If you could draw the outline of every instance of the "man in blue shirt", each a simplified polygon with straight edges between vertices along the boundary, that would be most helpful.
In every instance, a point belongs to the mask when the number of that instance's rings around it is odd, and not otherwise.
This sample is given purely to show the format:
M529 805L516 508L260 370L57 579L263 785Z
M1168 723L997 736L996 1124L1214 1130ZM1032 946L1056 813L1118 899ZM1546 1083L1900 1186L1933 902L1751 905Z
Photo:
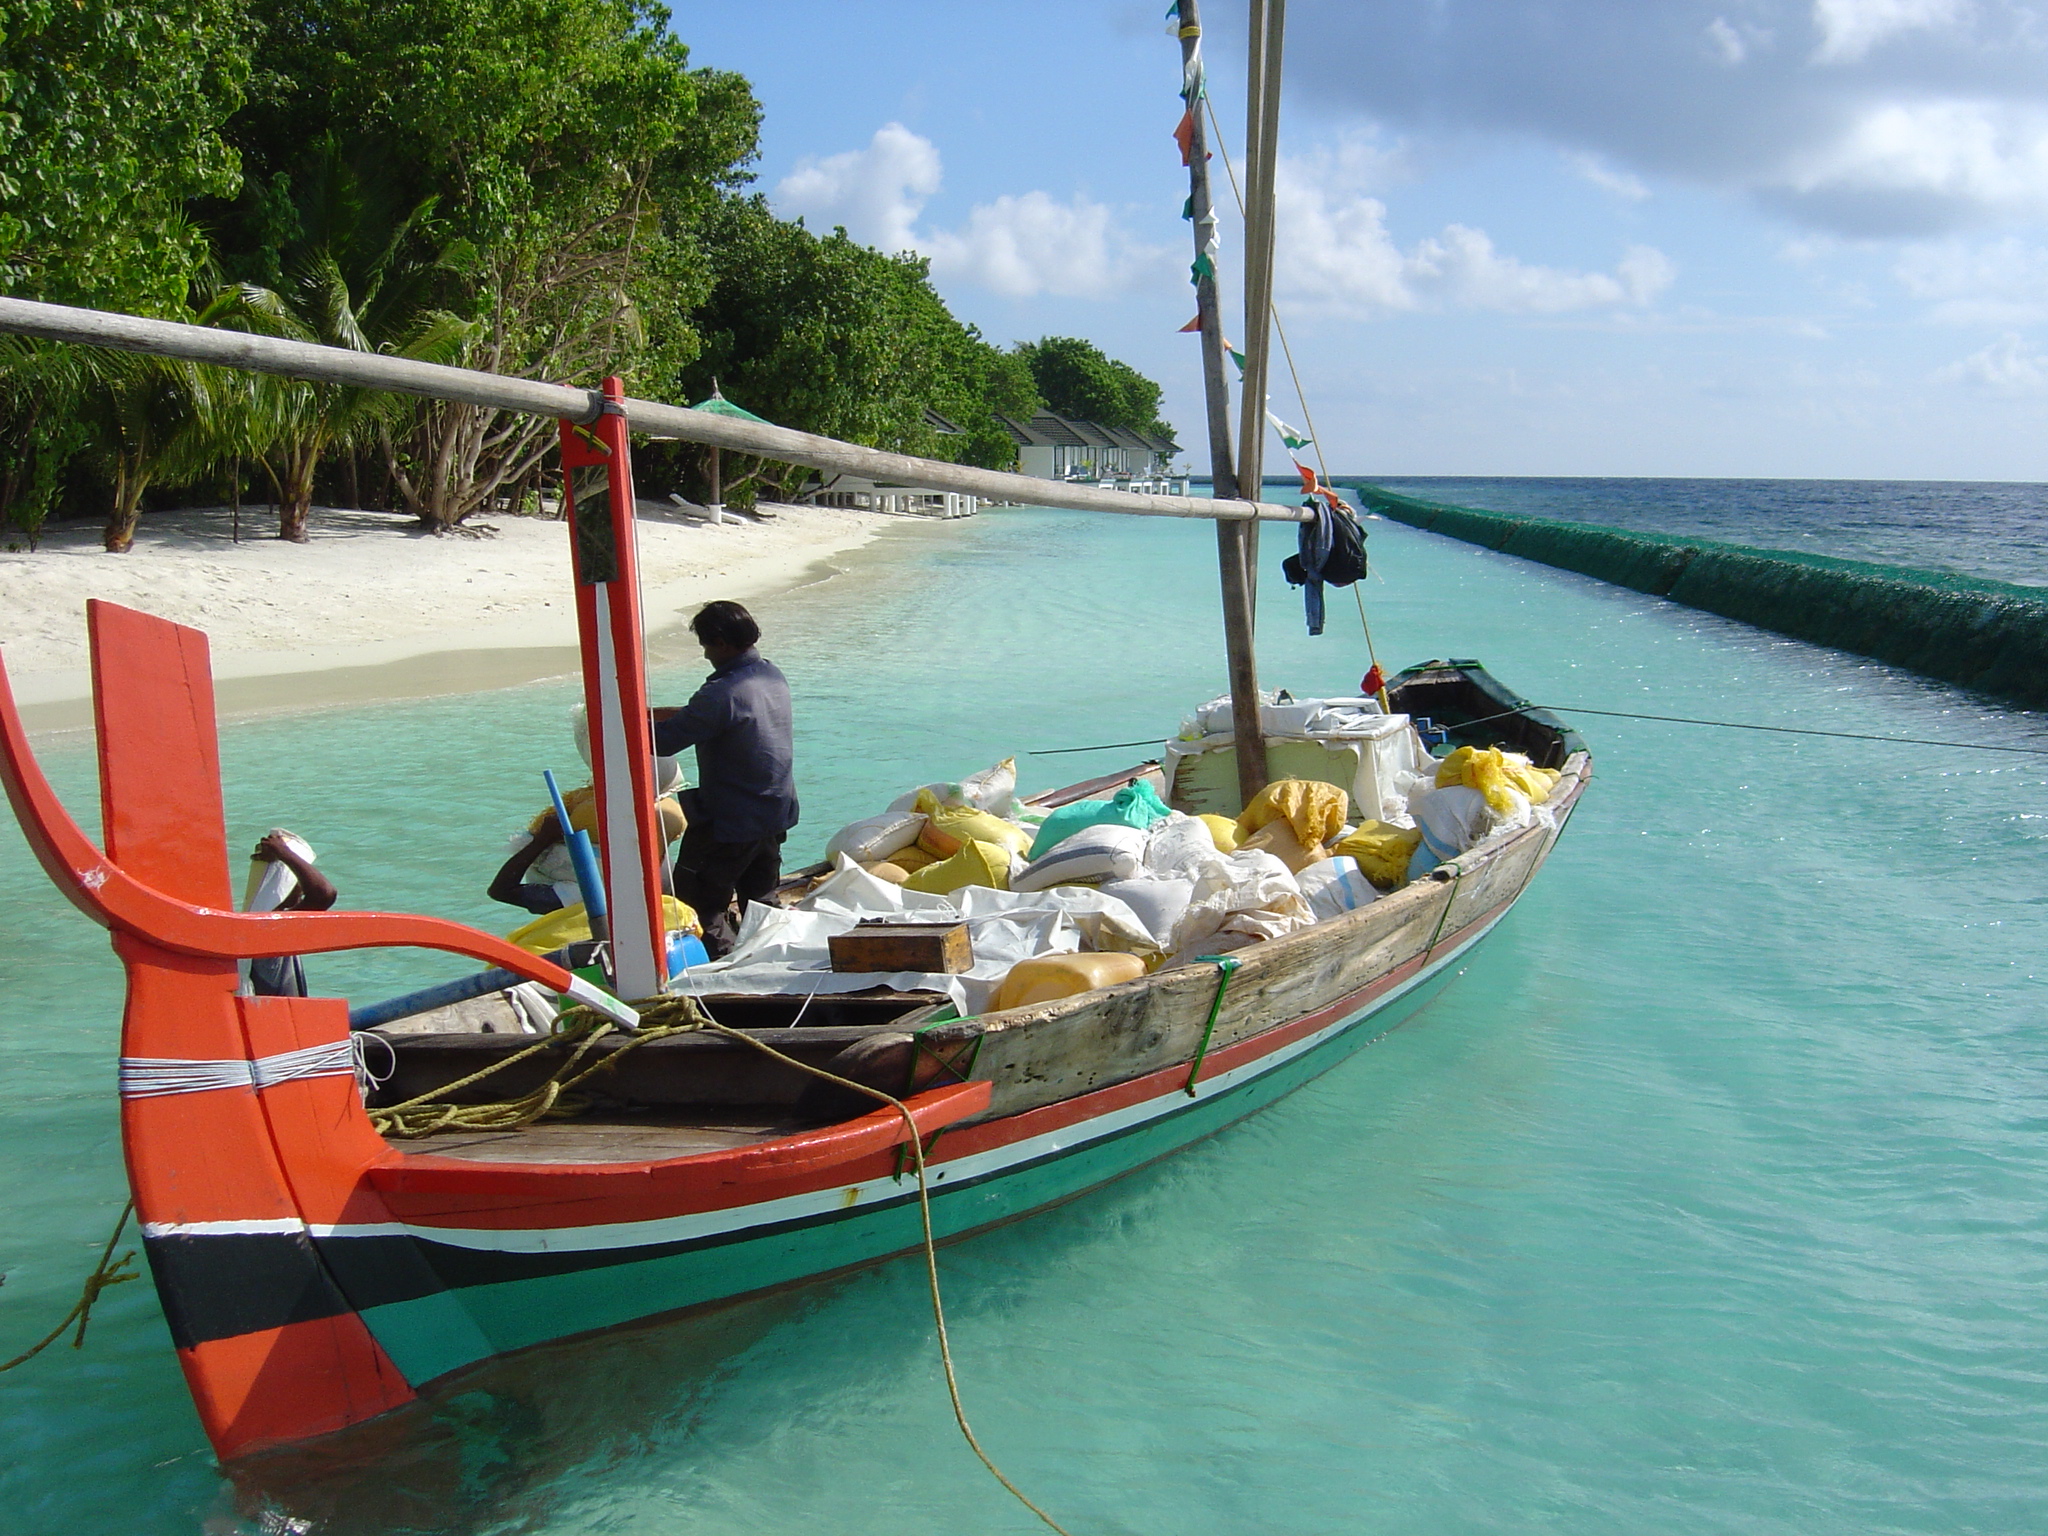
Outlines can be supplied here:
M676 853L675 894L695 909L704 927L706 949L714 959L730 950L737 932L733 902L766 901L779 883L781 845L800 814L793 779L792 708L785 675L756 651L760 626L740 603L719 601L706 605L690 623L713 672L685 706L652 710L655 752L670 755L695 747L699 786L681 796L688 823Z

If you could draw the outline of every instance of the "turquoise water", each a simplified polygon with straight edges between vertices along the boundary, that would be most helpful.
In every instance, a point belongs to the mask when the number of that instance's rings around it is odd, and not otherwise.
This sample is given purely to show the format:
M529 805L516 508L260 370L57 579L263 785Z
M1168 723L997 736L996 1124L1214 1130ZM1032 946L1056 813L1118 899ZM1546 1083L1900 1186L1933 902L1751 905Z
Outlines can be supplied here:
M1538 884L1445 992L1407 1026L1251 1122L1065 1208L949 1249L942 1258L964 1391L985 1445L1074 1532L1745 1532L2011 1532L2048 1526L2048 1304L2048 1030L2048 759L1584 719L1598 777ZM951 1426L917 1265L904 1263L697 1319L553 1348L491 1368L428 1413L232 1487L213 1468L146 1286L111 1291L82 1354L59 1348L0 1380L0 1499L16 1532L950 1533L1036 1530L974 1463ZM1222 685L1208 528L1009 511L954 525L906 524L831 580L759 606L801 711L802 851L905 786L1022 750L1157 736ZM1473 654L1543 702L2046 746L2048 729L1944 687L1416 531L1375 522L1369 605L1386 660ZM538 767L568 765L565 683L227 726L222 737L235 841L286 822L316 843L349 903L495 919L482 895L505 830L536 807ZM0 831L0 1167L0 1354L40 1334L69 1304L122 1198L112 1091L120 980L103 938L52 894L13 829ZM1304 637L1298 599L1275 581L1262 596L1264 679L1309 693L1353 686L1365 659L1349 597L1333 593L1329 636ZM370 996L456 968L430 955L311 959L314 987ZM74 808L94 799L86 745L53 737L45 760ZM1027 788L1107 770L1134 753L1023 759ZM702 669L669 661L658 692L678 698Z

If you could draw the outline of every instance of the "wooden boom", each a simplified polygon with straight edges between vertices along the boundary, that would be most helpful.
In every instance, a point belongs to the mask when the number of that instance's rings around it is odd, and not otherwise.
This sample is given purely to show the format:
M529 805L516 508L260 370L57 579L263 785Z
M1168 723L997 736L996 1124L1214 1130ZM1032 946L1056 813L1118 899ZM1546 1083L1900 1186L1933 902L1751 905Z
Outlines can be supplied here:
M321 345L101 311L0 297L0 331L71 343L168 356L228 368L455 401L493 409L591 424L604 412L601 392ZM1256 502L1121 492L893 453L768 424L629 397L623 403L629 427L653 437L679 439L885 483L1069 510L1233 522L1303 522L1300 509Z

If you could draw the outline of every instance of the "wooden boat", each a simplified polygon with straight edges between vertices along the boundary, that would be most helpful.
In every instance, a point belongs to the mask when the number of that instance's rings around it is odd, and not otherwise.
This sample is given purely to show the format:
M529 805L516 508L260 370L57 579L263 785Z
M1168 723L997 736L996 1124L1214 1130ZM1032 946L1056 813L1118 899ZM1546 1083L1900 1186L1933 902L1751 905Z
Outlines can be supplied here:
M0 667L0 777L45 869L73 902L110 930L129 977L122 1041L122 1124L128 1171L158 1293L205 1428L223 1459L337 1430L386 1412L481 1360L544 1342L869 1264L920 1244L916 1183L906 1175L904 1121L887 1108L822 1125L798 1119L806 1076L729 1040L689 1034L639 1046L586 1116L509 1131L390 1143L371 1126L342 1000L236 996L237 957L409 943L464 953L565 990L560 970L489 935L434 919L361 913L233 913L205 637L108 603L89 611L106 849L96 848L61 806L36 764ZM803 1023L788 1028L799 998L712 997L708 1010L802 1060L866 1072L907 1102L927 1149L934 1228L947 1240L1071 1199L1252 1113L1393 1027L1423 1002L1528 887L1587 781L1589 755L1562 721L1521 705L1473 662L1417 667L1393 681L1392 702L1450 727L1454 741L1505 745L1562 770L1549 821L1487 840L1422 880L1344 916L1235 953L1236 967L1195 963L1055 1003L930 1024L932 998L918 994L817 997ZM506 1035L386 1034L397 1068L380 1092L384 1101L450 1083L530 1040ZM490 1084L486 1097L522 1091L560 1062L545 1051ZM1059 804L1159 773L1147 764L1042 798Z
M238 995L240 959L412 944L463 954L578 999L628 1028L667 981L634 545L628 427L839 473L1002 501L1216 521L1234 720L1262 719L1250 620L1258 521L1304 523L1320 515L1238 498L1237 485L1259 486L1270 282L1272 140L1248 150L1249 245L1242 460L1232 462L1195 0L1178 0L1199 311L1216 498L1127 494L891 454L760 423L625 398L616 378L594 393L374 355L0 298L0 330L559 417L607 905L609 993L492 935L422 916L232 910L207 641L197 632L102 602L89 605L105 843L95 847L58 801L34 760L0 666L0 779L45 870L75 904L110 930L129 979L121 1062L122 1127L130 1184L162 1306L205 1430L223 1459L323 1435L386 1414L488 1357L834 1273L917 1248L923 1237L909 1138L923 1151L935 1235L955 1239L1073 1198L1254 1112L1397 1024L1432 993L1529 886L1588 781L1589 755L1564 723L1515 699L1474 662L1427 663L1392 680L1389 710L1430 716L1460 744L1508 746L1561 773L1543 819L1485 840L1403 889L1320 925L1059 1001L959 1019L927 993L709 997L703 1007L738 1036L589 1037L561 1045L499 1034L378 1034L391 1070L366 1096L347 1002ZM547 1080L571 1050L594 1062L631 1050L588 1088L594 1102L580 1118L398 1143L378 1134L372 1109L425 1094L504 1100ZM834 1111L809 1090L808 1065L899 1097L904 1110ZM1264 15L1261 121L1277 119L1279 7ZM1234 741L1240 806L1265 783L1265 738ZM1149 763L1042 798L1048 807L1161 774ZM770 1036L782 1062L747 1046Z

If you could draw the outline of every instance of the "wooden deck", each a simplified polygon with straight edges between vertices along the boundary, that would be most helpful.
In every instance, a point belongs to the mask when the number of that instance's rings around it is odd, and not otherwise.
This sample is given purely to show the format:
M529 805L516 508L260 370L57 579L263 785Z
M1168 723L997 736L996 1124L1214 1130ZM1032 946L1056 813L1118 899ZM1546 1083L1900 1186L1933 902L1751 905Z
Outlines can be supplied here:
M418 1139L389 1141L390 1146L407 1155L431 1154L476 1161L550 1164L643 1162L723 1150L766 1140L798 1128L785 1119L773 1119L765 1112L758 1117L734 1117L714 1123L685 1123L678 1118L647 1115L582 1118L545 1122L515 1130L450 1132Z

